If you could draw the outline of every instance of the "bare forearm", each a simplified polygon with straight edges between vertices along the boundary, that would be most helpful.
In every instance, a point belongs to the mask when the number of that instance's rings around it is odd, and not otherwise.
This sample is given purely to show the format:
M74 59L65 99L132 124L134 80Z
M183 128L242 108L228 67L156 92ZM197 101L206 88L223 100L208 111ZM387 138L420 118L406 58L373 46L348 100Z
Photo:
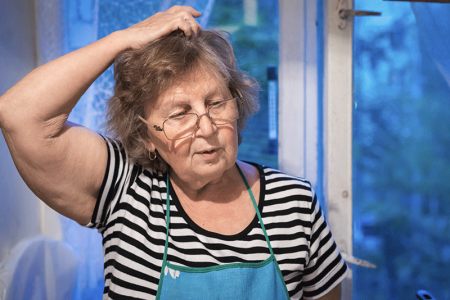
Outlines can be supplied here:
M47 135L57 134L64 126L65 120L81 96L97 77L110 66L119 52L127 48L121 37L122 32L117 32L103 39L48 63L34 70L4 94L0 99L0 127L7 130L26 124L39 127L43 125ZM54 126L46 126L50 123Z

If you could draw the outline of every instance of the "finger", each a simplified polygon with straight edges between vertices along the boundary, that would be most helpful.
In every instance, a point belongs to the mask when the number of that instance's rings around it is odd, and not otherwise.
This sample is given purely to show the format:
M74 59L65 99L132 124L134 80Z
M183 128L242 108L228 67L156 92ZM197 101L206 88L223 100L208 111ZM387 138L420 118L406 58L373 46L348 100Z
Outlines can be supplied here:
M191 17L185 19L185 22L189 24L191 32L191 33L196 35L201 29L201 27L196 20Z
M199 23L198 25L197 21L194 25L191 25L191 28L194 34L197 35L202 29L200 25Z
M186 11L190 13L194 18L197 18L201 16L202 15L201 12L200 12L189 6L181 6L175 5L168 9L166 12L173 13L181 11Z
M178 27L180 29L184 32L186 36L192 36L190 35L194 33L194 31L190 22L184 18L179 22Z
M173 26L174 26L172 30L180 29L184 32L186 36L190 36L191 34L195 34L199 31L199 27L200 27L196 21L191 15L189 12L185 11L181 13L177 13L177 15L173 20Z
M191 7L186 6L187 9L194 18L197 18L201 16L202 15L201 12L198 11Z

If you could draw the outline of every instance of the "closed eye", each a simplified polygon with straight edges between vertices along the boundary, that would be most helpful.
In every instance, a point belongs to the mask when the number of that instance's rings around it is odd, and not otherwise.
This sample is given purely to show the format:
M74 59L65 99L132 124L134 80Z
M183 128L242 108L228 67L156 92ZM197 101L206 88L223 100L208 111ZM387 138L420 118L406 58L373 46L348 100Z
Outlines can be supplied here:
M183 111L183 112L178 113L169 117L169 119L178 119L184 117L186 115L187 111Z
M216 101L212 101L210 104L210 107L218 107L222 104L226 102L227 101L221 100L214 100Z

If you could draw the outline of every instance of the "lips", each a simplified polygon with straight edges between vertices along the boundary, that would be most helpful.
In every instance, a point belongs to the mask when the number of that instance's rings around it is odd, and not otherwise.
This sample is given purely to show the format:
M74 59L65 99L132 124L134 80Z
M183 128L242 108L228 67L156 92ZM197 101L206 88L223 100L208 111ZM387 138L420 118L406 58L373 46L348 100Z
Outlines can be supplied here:
M202 153L210 154L216 151L217 150L211 150L207 151L205 151Z
M206 150L199 153L204 154L211 154L217 151L214 149L210 149L212 150Z
M216 148L207 148L209 149L205 149L197 152L199 154L204 154L209 155L207 154L212 154L218 151L218 149Z

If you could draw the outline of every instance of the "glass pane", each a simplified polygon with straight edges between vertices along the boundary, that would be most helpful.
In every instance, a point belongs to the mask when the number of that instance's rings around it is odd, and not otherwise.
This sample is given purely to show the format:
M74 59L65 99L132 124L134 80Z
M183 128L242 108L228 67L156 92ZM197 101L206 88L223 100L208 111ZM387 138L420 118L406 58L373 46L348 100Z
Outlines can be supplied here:
M354 255L376 264L378 269L366 269L358 266L354 267L354 299L415 299L416 290L426 289L439 300L450 299L450 223L448 219L450 211L450 155L448 151L450 144L450 89L428 53L418 31L418 27L410 4L406 2L387 2L368 0L356 0L356 9L364 10L381 11L383 15L378 17L355 18L354 55L355 105L353 119L353 185Z
M278 68L278 2L271 0L216 0L207 27L228 31L231 39L240 68L247 72L258 80L261 86L260 99L260 110L248 123L247 129L243 134L243 141L239 148L239 159L267 165L276 168L278 167L277 144L276 137L269 138L269 117L276 118L278 113L276 105L269 112L269 93L273 92L277 96L276 83L272 80L268 81L268 68L273 67Z

